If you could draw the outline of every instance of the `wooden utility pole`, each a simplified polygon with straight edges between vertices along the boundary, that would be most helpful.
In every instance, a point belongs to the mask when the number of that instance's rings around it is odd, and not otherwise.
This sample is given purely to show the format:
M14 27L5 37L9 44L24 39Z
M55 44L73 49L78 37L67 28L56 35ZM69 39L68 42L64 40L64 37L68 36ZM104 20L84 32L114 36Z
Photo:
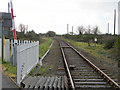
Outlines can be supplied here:
M116 23L116 8L114 11L114 35L115 35Z

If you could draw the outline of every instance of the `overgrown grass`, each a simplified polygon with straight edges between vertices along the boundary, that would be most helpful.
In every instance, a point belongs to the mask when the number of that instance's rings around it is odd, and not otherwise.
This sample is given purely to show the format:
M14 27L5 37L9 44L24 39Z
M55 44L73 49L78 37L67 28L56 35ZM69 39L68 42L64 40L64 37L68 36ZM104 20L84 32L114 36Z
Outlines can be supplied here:
M45 42L39 45L39 56L40 58L46 53L49 48L50 44L51 46L52 40L51 38L44 38Z
M95 44L94 43L90 43L90 46L88 46L88 43L82 42L77 42L72 40L64 39L65 40L71 43L75 46L80 48L89 53L96 57L102 58L100 57L107 59L105 58L110 58L111 55L109 54L109 50L107 50L103 48L105 46L102 44L97 44L95 48Z

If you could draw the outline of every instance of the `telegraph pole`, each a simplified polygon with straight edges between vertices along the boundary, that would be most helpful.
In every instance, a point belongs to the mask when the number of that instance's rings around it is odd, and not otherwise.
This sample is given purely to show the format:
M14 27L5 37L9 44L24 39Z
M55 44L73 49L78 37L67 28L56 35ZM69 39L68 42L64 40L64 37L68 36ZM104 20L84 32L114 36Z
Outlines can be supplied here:
M69 24L67 24L67 34L69 34Z
M109 33L109 21L107 27L108 25L108 35Z
M73 34L73 25L72 27L72 36Z
M10 13L10 5L8 1L8 13Z
M116 23L116 8L114 11L114 35L115 35Z

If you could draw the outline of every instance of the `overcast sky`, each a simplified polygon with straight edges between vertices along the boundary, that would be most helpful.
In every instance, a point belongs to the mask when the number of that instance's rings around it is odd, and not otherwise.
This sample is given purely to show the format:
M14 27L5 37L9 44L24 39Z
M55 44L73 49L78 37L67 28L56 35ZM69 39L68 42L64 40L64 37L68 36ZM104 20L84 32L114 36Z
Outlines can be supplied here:
M113 26L114 18L113 20L114 14L114 9L118 10L118 1L120 0L11 0L13 1L14 15L16 15L15 21L16 27L18 27L20 23L27 25L28 25L28 30L32 30L32 29L37 33L45 33L50 30L54 31L58 34L63 34L67 33L67 24L69 24L69 31L71 31L73 25L74 29L75 34L76 33L77 27L81 25L85 26L86 28L89 24L92 27L96 25L98 25L100 30L102 33L106 33L107 31L107 24L109 21L110 25L110 33L113 33ZM8 10L8 8L7 8L9 0L1 0L0 5L0 12L7 12ZM117 30L118 30L118 24L117 22L116 29ZM115 31L117 32L119 31Z

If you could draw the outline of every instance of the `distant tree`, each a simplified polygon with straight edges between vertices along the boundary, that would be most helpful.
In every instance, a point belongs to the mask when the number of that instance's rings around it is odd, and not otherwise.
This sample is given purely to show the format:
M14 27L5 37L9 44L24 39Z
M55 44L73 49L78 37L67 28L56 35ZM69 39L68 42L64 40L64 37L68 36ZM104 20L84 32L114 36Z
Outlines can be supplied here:
M77 33L78 31L79 35L81 35L85 32L85 28L82 26L78 26Z
M87 30L86 32L85 30L84 34L88 34Z
M24 32L25 30L25 25L24 24L20 24L18 28L19 28L20 32Z
M53 37L57 34L53 31L49 31L45 34L49 37Z
M91 29L90 25L88 25L87 32L89 34L91 34Z
M20 32L25 34L26 33L28 29L28 25L25 26L24 24L20 24L18 28L19 28Z
M99 28L97 25L93 28L92 32L94 32L92 33L96 35L100 33Z
M34 41L40 41L40 35L35 33L35 31L33 30L31 31L30 31L25 34L25 38L29 40L34 40L32 41L36 40Z
M24 34L26 34L28 30L28 25L25 26Z

